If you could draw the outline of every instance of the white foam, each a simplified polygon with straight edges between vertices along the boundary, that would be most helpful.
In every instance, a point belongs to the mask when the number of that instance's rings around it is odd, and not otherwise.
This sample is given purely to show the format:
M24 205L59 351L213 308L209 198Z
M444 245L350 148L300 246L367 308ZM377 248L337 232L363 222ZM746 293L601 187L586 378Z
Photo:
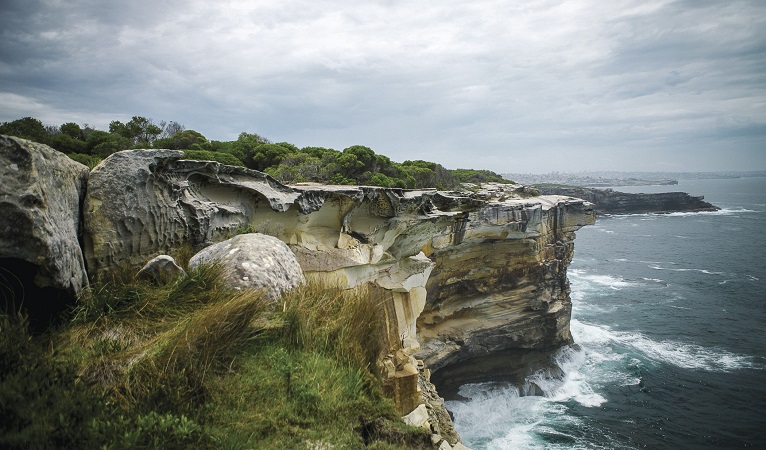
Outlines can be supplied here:
M572 279L579 280L598 285L608 287L614 290L620 290L624 288L636 286L639 284L637 283L627 281L621 277L618 277L610 275L595 275L586 274L585 271L579 269L569 270Z
M731 215L743 213L756 213L761 211L750 210L750 209L741 208L739 209L721 209L717 211L688 212L675 212L666 214L662 214L663 216L674 217L696 216L701 215L709 215L713 216L726 215Z
M627 332L613 331L608 327L585 324L573 319L571 323L572 332L576 340L584 346L603 346L612 343L635 349L651 360L673 365L682 368L704 370L718 372L727 372L740 369L751 368L760 368L752 356L736 354L719 348L713 348L670 340L660 341L653 340L639 332Z
M680 272L698 272L710 275L726 275L725 272L712 271L707 269L689 268L668 268L662 267L656 264L650 264L649 267L656 270L666 270Z

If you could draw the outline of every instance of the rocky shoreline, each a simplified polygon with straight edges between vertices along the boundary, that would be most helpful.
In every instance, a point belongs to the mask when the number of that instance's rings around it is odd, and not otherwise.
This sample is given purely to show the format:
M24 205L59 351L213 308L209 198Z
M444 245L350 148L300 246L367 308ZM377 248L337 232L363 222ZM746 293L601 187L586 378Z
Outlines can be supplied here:
M572 259L576 229L596 221L592 203L563 195L536 196L525 186L489 183L457 192L400 189L360 186L283 185L263 173L208 161L183 160L183 152L171 150L131 150L115 153L91 171L50 148L24 140L0 136L0 156L4 158L1 214L5 231L0 246L2 268L12 273L23 265L36 285L62 292L60 296L48 297L43 301L62 301L87 286L89 277L126 265L137 267L184 244L199 250L243 233L255 232L275 237L291 249L305 277L345 288L370 285L382 298L388 350L379 363L385 389L403 415L425 405L430 418L423 424L440 431L450 446L459 443L443 404L429 380L454 384L496 376L523 376L546 364L545 356L572 342L569 326L571 307L566 270Z
M565 186L553 186L541 185L535 187L544 195L565 195L583 199L594 204L596 213L600 215L607 214L638 214L686 212L712 212L721 209L704 200L703 196L693 196L687 193L681 192L654 193L650 194L642 193L627 193L615 191L611 189L592 188Z

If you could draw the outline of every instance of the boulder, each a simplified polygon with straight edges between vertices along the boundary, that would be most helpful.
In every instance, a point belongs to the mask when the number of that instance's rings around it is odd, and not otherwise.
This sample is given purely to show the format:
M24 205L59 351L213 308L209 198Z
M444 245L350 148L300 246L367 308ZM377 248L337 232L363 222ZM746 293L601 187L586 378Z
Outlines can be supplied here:
M85 243L85 257L92 276L114 268L123 262L139 267L150 257L183 244L201 247L230 238L241 228L246 228L259 205L264 205L266 210L282 212L288 209L298 196L293 190L280 184L266 174L241 167L227 166L215 162L183 160L184 152L176 150L126 150L111 155L92 170L84 211Z
M189 263L190 268L203 264L211 264L218 263L223 265L226 271L227 280L236 288L247 289L252 288L264 290L269 298L275 299L285 292L291 290L305 282L302 271L294 254L286 244L274 237L257 233L250 233L236 236L231 239L209 246L192 257Z
M171 256L165 255L159 255L151 260L137 273L137 277L161 283L172 281L186 273L176 262Z
M88 285L88 281L81 247L78 238L80 231L81 204L85 193L89 171L87 167L70 159L65 155L45 145L10 136L0 136L0 233L0 258L4 274L11 273L15 279L29 279L38 288L52 289L71 297Z

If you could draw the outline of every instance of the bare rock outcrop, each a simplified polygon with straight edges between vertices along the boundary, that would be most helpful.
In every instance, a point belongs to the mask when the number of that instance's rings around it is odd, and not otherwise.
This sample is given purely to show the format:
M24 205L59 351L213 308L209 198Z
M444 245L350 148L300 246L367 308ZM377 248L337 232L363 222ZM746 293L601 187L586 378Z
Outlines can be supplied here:
M233 238L207 247L192 257L188 264L191 269L201 264L220 264L224 267L226 279L231 285L238 289L262 289L270 299L277 299L282 293L292 290L306 281L294 254L286 244L278 239L267 235L255 233L237 235Z
M180 151L136 151L113 154L92 172L85 216L87 261L94 272L110 269L123 261L137 264L184 242L201 248L228 239L245 229L272 236L289 245L307 279L319 278L325 283L348 287L370 284L382 293L389 352L381 363L385 389L395 400L403 416L425 401L434 424L439 423L444 438L455 444L443 403L423 393L431 390L422 381L424 367L430 367L437 387L443 378L468 380L486 375L494 362L501 361L501 373L520 373L543 361L545 353L571 342L569 331L570 300L566 269L572 257L574 231L596 220L592 205L583 200L560 196L532 196L536 193L517 185L490 184L472 187L473 192L446 192L355 186L304 185L288 187L259 172L208 162L183 160ZM496 355L513 355L513 359L496 359Z
M85 194L88 174L87 167L70 159L65 155L45 145L10 136L0 136L0 227L0 260L4 277L22 279L29 278L36 287L60 292L70 298L89 284L79 239L81 203ZM18 292L14 295L26 295L25 302L48 301L44 299L29 298L38 294ZM57 305L47 305L43 308L56 309Z
M628 193L616 191L612 189L562 186L545 186L538 189L542 192L548 194L565 195L584 199L594 204L597 214L640 214L686 212L712 212L721 209L710 203L705 201L703 196L694 196L684 192L646 193Z

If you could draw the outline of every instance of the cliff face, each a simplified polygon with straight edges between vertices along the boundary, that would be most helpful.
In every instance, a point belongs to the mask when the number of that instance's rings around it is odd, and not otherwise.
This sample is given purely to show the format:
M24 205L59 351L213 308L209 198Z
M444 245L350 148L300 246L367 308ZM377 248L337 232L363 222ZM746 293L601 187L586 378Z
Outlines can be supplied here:
M349 288L369 284L382 300L382 317L387 327L388 352L380 360L386 388L404 414L435 395L428 376L467 380L493 373L521 374L552 350L571 341L569 330L570 305L566 268L572 258L574 231L596 219L590 202L557 195L526 198L530 193L523 186L487 185L463 192L412 191L361 186L284 186L262 173L212 162L183 160L183 152L167 150L134 150L113 154L90 173L83 211L84 255L90 277L125 263L140 267L143 263L184 243L201 248L243 232L258 232L279 238L291 247L306 277ZM456 439L444 407L430 401L431 424L453 443Z
M571 307L566 270L573 257L575 230L594 221L591 204L565 197L547 196L530 200L516 200L499 203L489 203L470 213L463 241L430 254L436 265L427 284L428 297L426 306L418 321L418 325L422 346L418 354L435 373L434 378L442 393L465 382L493 378L521 377L547 363L545 359L549 352L572 342L569 326Z
M652 194L618 192L611 189L585 188L579 187L546 186L539 188L540 192L545 194L566 195L584 199L594 204L597 214L636 214L682 212L718 211L719 208L705 201L703 196L693 196L683 192L656 193Z
M488 185L465 192L452 193L351 186L284 186L257 172L206 162L181 160L180 151L128 151L113 155L92 172L85 213L86 259L93 274L125 261L138 264L184 241L201 247L231 237L243 228L274 236L291 245L306 276L349 288L371 282L385 297L390 353L383 363L387 374L397 385L395 392L404 411L418 403L416 358L424 360L436 376L459 382L501 374L521 375L539 365L547 353L572 341L569 331L570 303L566 269L572 257L575 229L594 222L593 206L582 200L559 196L524 197L529 193L520 186Z

